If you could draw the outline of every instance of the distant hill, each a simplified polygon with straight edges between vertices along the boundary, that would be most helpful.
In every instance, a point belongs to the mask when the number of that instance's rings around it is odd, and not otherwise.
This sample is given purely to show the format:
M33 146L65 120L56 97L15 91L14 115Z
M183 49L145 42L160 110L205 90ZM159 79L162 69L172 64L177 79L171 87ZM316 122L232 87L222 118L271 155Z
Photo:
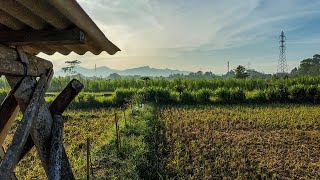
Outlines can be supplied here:
M160 76L167 77L172 74L189 74L190 72L188 71L174 70L166 68L167 69L162 69L154 68L147 66L140 67L123 70L119 70L113 69L110 68L105 66L97 67L95 73L95 69L91 69L79 66L80 67L75 68L76 72L88 77L96 76L100 77L100 76L104 77L108 76L113 73L116 73L122 76L132 76L136 75L145 76ZM66 76L66 75L62 70L58 70L55 74L55 76Z

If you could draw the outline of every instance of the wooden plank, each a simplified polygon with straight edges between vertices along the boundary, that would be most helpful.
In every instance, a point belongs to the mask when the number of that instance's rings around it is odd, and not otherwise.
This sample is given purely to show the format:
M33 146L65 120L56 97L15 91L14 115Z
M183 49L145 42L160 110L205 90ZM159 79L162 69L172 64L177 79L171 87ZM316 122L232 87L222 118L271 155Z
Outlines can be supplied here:
M51 150L49 151L51 152L50 157L49 171L49 175L48 179L53 180L60 180L61 178L61 165L62 159L63 139L63 127L64 121L61 115L53 115L53 121L54 119L52 130Z
M41 30L37 31L1 31L0 34L0 43L2 43L10 45L55 45L76 44L84 44L86 41L86 37L85 33L81 30L77 28L69 30L49 30L45 31Z
M5 179L9 179L13 170L18 162L21 153L27 140L30 131L34 121L37 117L39 112L39 105L41 100L44 96L50 80L53 74L50 71L48 75L43 74L40 79L36 86L35 90L29 103L23 115L23 119L20 122L14 135L12 142L7 151L4 157L0 167L0 177Z
M12 69L12 71L22 72L21 71L21 69L23 65L19 62L17 61L20 61L20 57L16 49L0 44L0 61L1 61L0 65L5 69L7 69L5 65L1 65L2 63L6 63L10 68L15 68L15 66L12 66L15 65L16 65L19 70ZM31 76L31 72L35 72L37 76L38 75L44 72L47 72L48 70L53 68L53 64L49 61L43 59L29 54L26 54L27 58L28 58L29 64L28 64L30 68L34 68L36 70L33 70L29 69L30 74ZM11 63L14 65L8 65ZM19 77L18 81L20 79ZM13 86L15 85L14 83Z
M71 80L64 90L57 96L55 100L51 103L50 108L49 108L52 114L62 114L69 105L73 100L79 93L84 87L78 80L74 79L72 80Z
M45 102L43 98L42 98L40 103L40 107L38 117L34 123L34 126L32 126L31 131L32 139L35 143L40 159L45 170L47 172L48 168L49 156L50 137L51 133L52 119L51 115ZM19 92L21 93L15 93L15 98L22 112L25 112L27 106L30 100L30 96L33 94L35 86L37 81L34 77L27 77L29 76L25 77L26 80L28 85L24 86L20 86L21 91ZM21 78L17 77L10 77L8 76L6 77L10 85L10 86L14 86Z
M78 80L74 79L66 86L66 87L56 98L51 104L49 108L51 114L61 115L65 110L68 106L79 93L84 87ZM34 143L30 137L27 141L25 149L22 153L20 159L20 160L31 150L34 145Z
M41 68L41 64L29 64L26 68L21 62L17 61L13 61L6 59L0 59L0 75L17 76L23 76L27 75L30 76L39 77L39 76L47 71L47 69Z
M74 79L66 86L66 87L51 104L49 108L51 113L54 114L62 114L68 106L72 101L84 87L78 80ZM62 167L63 171L61 175L63 179L74 179L74 178L69 160L68 160L66 152L64 148L62 150ZM34 145L34 142L33 142L31 137L29 137L26 144L24 149L20 157L20 160L31 150Z
M1 145L0 150L0 163L2 161L5 154L5 151L3 147ZM17 179L14 173L12 173L11 176L10 174L11 180L17 180Z

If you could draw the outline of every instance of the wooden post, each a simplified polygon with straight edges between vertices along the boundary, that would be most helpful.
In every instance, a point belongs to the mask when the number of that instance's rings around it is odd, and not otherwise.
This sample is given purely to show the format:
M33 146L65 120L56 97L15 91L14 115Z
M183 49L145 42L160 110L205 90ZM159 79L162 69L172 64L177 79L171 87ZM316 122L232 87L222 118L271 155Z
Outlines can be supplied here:
M119 124L118 119L117 112L115 112L115 119L116 133L116 146L118 154L120 150L120 137L119 128Z
M87 147L86 145L87 153L87 164L86 168L87 176L87 180L91 179L90 178L90 140L91 139L87 138Z
M31 100L27 107L25 112L24 113L23 118L18 127L15 133L11 144L9 147L7 152L4 157L0 167L0 177L5 178L10 178L10 174L12 173L14 168L18 162L19 160L20 155L24 146L26 142L31 128L34 120L35 119L37 118L39 111L39 109L38 109L41 98L44 98L45 93L48 86L48 84L52 76L52 72L49 72L48 76L44 75L42 75L37 85Z
M61 162L62 158L63 140L63 128L64 124L63 119L61 115L53 115L53 121L54 119L52 131L51 152L49 168L49 175L48 179L51 180L60 180L61 178Z
M126 113L126 109L124 107L123 111L124 115L125 126L127 127L126 115L125 111Z

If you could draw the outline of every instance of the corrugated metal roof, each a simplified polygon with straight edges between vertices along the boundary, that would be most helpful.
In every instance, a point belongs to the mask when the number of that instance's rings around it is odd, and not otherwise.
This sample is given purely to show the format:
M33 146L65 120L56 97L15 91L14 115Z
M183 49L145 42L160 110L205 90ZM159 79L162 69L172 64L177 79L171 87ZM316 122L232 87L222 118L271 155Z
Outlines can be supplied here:
M56 52L66 55L73 51L78 54L82 55L89 51L96 55L104 51L112 55L121 50L107 39L103 33L75 0L0 0L0 31L17 30L63 30L77 27L86 33L86 44L52 45L23 45L23 49L30 54L37 54L41 52L50 55L54 54Z

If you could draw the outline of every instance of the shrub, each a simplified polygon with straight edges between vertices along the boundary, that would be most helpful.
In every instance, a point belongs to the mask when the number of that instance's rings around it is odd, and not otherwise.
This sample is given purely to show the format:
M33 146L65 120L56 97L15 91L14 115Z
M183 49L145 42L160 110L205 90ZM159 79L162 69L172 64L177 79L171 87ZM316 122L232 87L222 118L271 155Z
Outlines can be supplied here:
M307 90L307 99L310 101L315 103L319 98L319 90L317 86L313 85L309 86L308 86L306 90Z
M200 90L196 92L196 98L197 102L206 104L209 103L210 103L210 98L212 94L212 91L209 89L200 89Z
M180 101L181 103L186 104L193 104L195 102L195 98L193 94L189 91L185 91L181 94Z
M292 99L296 101L301 101L299 102L306 100L307 98L307 91L304 85L300 84L296 84L298 85L294 85L290 87L290 95Z
M240 88L234 88L229 90L230 96L230 102L234 102L241 103L245 101L245 99L246 99L244 90Z
M230 101L230 99L231 99L229 90L227 88L219 87L221 88L217 88L214 93L215 95L216 96L217 96L219 101L226 102Z
M122 89L117 89L115 92L114 102L116 105L121 106L125 104L129 100L133 98L133 97L137 92L137 90L135 89L124 89L120 88Z

